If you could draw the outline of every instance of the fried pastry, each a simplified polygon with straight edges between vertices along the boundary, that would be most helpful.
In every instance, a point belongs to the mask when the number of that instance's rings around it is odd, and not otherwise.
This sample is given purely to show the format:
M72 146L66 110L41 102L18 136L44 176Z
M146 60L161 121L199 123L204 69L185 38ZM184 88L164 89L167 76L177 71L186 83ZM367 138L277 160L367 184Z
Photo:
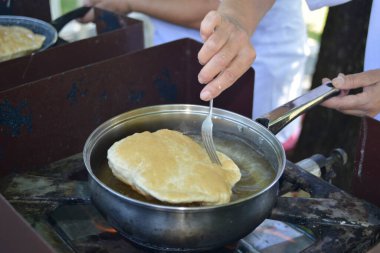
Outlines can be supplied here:
M33 33L31 30L24 27L18 26L4 26L0 25L0 62L19 57L27 55L41 48L45 40L45 36Z
M161 201L175 204L186 203L200 203L204 205L210 205L228 203L232 194L232 187L239 181L241 176L239 168L231 159L221 152L217 152L223 166L218 166L211 163L207 154L203 147L189 137L177 131L163 129L152 133L148 132L137 133L127 137L113 144L107 154L109 166L116 177L123 182L129 185L140 193L146 196L155 198Z

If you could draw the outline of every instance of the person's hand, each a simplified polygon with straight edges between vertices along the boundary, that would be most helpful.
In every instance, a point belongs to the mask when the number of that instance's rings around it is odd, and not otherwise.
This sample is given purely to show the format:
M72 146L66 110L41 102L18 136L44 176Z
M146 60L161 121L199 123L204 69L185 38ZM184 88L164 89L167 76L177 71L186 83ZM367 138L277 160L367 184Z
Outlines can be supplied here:
M332 84L337 88L342 90L341 94L326 101L322 105L329 108L335 109L343 113L358 116L366 116L373 117L380 113L380 69L376 69L355 74L346 75L340 74L332 80ZM363 88L363 91L357 94L353 95L348 94L348 90L357 88ZM324 79L323 82L328 81L328 79Z
M248 70L256 57L256 53L250 41L250 34L240 25L238 21L226 15L223 15L216 11L211 11L206 15L201 24L200 31L201 37L205 42L198 54L198 60L203 66L198 76L198 81L203 84L207 84L201 92L200 97L202 100L207 101L217 96L223 91L229 87L241 76Z
M95 7L113 12L122 15L124 15L132 11L132 9L128 0L84 0L83 4L86 6L91 7ZM94 19L94 11L90 10L85 16L80 19L77 20L80 22L85 23L92 22Z

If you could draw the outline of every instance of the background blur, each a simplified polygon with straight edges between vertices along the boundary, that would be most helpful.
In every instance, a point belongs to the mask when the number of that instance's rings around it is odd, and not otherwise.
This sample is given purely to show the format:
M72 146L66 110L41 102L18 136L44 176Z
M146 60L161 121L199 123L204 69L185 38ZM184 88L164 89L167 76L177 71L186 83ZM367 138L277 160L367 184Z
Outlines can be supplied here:
M306 64L304 80L304 89L306 90L310 88L312 76L314 72L319 49L321 34L324 28L328 11L328 7L313 11L310 11L305 1L303 3L303 12L305 21L307 25L308 35L308 39L306 47L308 50L308 59ZM91 36L95 34L94 25L92 24L81 24L76 21L72 21L60 32L60 36L67 41L74 41ZM50 0L52 18L54 19L78 7L82 6L84 0ZM148 47L152 45L152 37L154 26L153 28L148 19L143 14L137 13L132 13L128 16L144 21L144 26L145 46Z

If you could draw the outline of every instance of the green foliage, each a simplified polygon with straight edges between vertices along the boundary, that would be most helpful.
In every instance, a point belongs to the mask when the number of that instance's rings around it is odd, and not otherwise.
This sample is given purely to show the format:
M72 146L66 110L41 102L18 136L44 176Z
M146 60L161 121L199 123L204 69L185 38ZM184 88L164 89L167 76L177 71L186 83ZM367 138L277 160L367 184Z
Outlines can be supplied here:
M77 0L61 0L61 6L62 14L64 14L78 7L78 3Z
M307 31L308 37L313 39L319 42L320 42L321 33L322 32L311 29L308 29Z

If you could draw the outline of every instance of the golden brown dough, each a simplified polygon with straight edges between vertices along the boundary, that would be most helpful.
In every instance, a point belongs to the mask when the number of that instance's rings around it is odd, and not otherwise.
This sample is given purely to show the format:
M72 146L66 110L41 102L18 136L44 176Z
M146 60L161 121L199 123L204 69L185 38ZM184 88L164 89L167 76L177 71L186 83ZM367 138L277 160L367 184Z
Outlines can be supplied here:
M153 133L149 132L137 133L127 137L113 144L108 151L108 163L114 175L123 182L128 184L145 196L151 196L163 202L176 203L188 203L199 202L206 205L228 203L232 193L231 189L240 179L241 175L238 167L232 160L218 151L218 155L222 163L222 167L212 164L209 159L205 150L197 143L189 137L177 131L163 129Z
M26 28L19 26L4 26L0 25L0 62L15 58L22 56L27 55L37 50L42 46L45 39L45 36L33 33L32 31Z

